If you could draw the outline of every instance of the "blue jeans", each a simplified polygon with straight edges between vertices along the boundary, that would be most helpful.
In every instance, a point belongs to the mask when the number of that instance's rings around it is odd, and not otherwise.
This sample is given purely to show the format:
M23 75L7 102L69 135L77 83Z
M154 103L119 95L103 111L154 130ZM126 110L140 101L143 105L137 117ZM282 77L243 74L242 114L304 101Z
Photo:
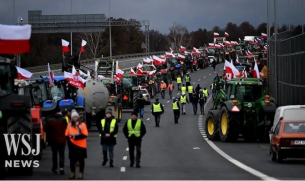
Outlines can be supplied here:
M169 95L171 99L172 97L172 91L169 91Z
M103 151L108 151L109 149L109 157L112 161L114 157L114 151L113 153L114 147L114 145L109 145L103 144L102 147Z
M192 101L192 103L194 114L197 113L197 107L198 103L193 103Z
M144 116L144 108L139 108L139 112L140 116Z

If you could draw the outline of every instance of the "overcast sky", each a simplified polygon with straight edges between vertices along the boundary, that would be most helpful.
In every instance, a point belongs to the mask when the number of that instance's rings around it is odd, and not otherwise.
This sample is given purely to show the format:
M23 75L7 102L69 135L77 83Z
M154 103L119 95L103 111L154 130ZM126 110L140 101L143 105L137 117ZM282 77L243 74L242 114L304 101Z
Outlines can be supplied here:
M248 21L255 26L267 21L267 0L110 0L110 7L111 16L118 18L123 18L127 19L132 18L139 20L150 20L150 29L154 29L158 30L162 33L168 33L171 25L175 22L186 26L191 32L200 28L205 28L209 30L216 25L222 28L229 22L231 22L239 24L244 21ZM104 14L109 17L109 0L0 0L0 24L15 24L19 15L24 18L24 22L27 22L28 10L42 10L42 15L58 15L75 14ZM301 24L305 22L305 11L302 11L302 1L305 7L305 0L281 0L277 0L277 20L280 25L284 23ZM272 4L270 11L270 18L272 22L274 18L273 5L273 0L271 0Z

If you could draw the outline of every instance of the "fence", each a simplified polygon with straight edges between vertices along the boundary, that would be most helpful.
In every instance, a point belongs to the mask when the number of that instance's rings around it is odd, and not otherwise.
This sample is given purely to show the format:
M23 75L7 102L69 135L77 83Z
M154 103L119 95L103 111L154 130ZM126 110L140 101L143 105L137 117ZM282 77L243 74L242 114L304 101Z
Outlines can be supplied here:
M297 36L292 36L292 32L284 32L279 34L278 34L275 42L275 36L272 36L269 41L269 47L268 51L270 51L268 61L268 67L270 71L270 75L268 79L269 87L269 94L275 98L278 106L291 105L305 105L305 33Z

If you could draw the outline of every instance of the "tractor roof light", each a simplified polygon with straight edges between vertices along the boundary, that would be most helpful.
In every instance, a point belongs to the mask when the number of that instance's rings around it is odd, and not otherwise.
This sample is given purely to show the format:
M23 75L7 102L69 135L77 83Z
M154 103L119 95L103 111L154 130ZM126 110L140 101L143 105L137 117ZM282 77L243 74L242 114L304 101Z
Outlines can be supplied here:
M237 106L233 106L231 110L233 112L239 112L240 110Z
M265 100L264 102L267 106L268 104L269 106L270 102L269 100Z
M270 97L269 95L265 95L265 99L268 99L269 101Z

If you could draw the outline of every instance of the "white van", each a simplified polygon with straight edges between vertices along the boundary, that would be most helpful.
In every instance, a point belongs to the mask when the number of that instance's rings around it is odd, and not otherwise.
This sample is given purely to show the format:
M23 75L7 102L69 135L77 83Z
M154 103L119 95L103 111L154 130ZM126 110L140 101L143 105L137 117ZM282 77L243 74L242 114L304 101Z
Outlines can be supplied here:
M273 125L271 129L271 132L274 132L276 126L280 120L291 121L301 121L305 120L305 105L291 105L287 106L282 106L277 108L275 113ZM271 133L270 135L270 140L271 138Z

